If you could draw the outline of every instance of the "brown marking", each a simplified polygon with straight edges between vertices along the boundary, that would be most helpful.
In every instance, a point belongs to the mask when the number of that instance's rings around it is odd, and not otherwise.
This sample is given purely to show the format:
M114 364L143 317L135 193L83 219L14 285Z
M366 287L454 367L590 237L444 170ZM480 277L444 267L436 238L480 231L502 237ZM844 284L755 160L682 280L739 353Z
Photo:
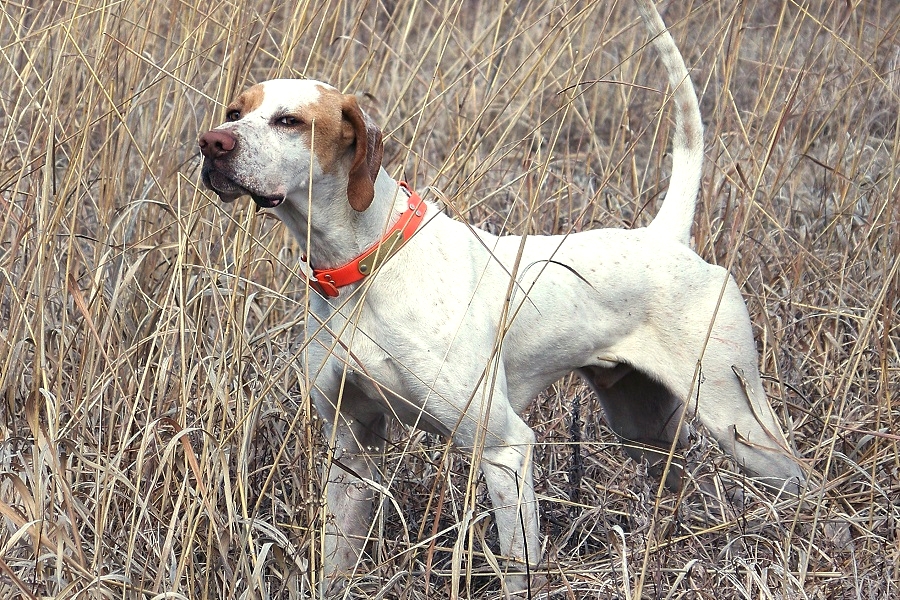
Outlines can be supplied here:
M383 150L380 130L370 121L366 117L359 107L354 96L349 95L344 97L342 108L342 115L344 122L351 125L354 136L354 156L348 179L348 199L353 209L359 212L366 210L374 198L374 183L381 165Z
M354 210L361 212L367 209L374 196L374 182L380 168L383 155L382 135L380 129L359 109L355 96L342 94L333 88L319 87L321 95L317 102L302 108L300 116L308 123L314 123L315 139L313 145L313 151L324 172L333 173L342 163L348 168L348 200Z
M334 173L341 161L347 144L342 127L342 119L340 110L342 94L333 89L319 86L320 96L317 101L301 108L300 115L304 121L313 125L315 133L313 150L319 164L325 173Z
M253 111L262 104L264 97L264 89L262 85L257 84L242 92L226 109L226 114L234 110L239 110L242 116Z
M681 114L681 118L684 122L683 127L684 144L689 147L697 144L698 133L694 127L694 122L691 117L694 106L692 99L688 98L682 98L677 101L677 109ZM676 135L679 133L676 128ZM690 85L690 82L685 83Z

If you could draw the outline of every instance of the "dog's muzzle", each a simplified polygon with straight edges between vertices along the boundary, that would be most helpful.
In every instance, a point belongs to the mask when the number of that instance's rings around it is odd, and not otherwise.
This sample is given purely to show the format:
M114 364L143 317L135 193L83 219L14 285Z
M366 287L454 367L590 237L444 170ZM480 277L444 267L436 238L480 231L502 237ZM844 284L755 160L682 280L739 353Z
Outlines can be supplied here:
M259 208L273 208L281 204L285 200L283 195L268 195L260 193L249 187L236 182L233 178L223 172L215 162L224 162L233 159L233 152L238 148L238 139L231 133L227 131L214 129L201 135L198 141L199 148L204 157L204 161L201 174L204 185L215 192L223 202L229 203L244 195L249 195Z

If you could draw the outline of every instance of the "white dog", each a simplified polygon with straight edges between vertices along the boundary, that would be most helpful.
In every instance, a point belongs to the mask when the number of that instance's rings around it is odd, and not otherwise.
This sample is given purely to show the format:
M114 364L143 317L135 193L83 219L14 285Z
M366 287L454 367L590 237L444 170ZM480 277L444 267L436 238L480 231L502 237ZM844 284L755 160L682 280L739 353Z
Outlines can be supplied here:
M375 471L365 449L383 445L388 417L447 436L479 458L493 506L501 547L514 573L504 578L508 590L522 591L541 556L537 504L532 484L532 431L519 415L538 393L574 370L596 391L611 427L634 455L664 464L672 443L687 441L686 408L748 472L776 487L804 481L804 474L790 452L761 386L749 317L738 288L724 269L706 263L688 247L702 164L702 128L697 100L684 63L651 0L638 1L673 88L677 130L673 146L673 173L664 205L649 228L634 230L598 230L559 236L498 237L452 219L391 178L382 167L381 130L360 110L354 97L314 80L273 80L249 88L226 109L227 122L199 137L205 183L227 203L246 193L261 207L272 209L306 249L313 276L304 360L315 404L334 446L326 494L329 515L324 562L327 579L336 590L361 557L371 517Z

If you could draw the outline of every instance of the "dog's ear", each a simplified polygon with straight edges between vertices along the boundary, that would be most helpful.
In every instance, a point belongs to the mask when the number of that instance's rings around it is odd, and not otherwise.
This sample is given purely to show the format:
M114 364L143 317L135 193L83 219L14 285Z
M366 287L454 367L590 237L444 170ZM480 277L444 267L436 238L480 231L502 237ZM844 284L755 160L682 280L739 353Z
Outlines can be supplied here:
M374 197L374 184L380 169L383 157L382 132L372 119L359 108L356 98L352 95L345 95L342 106L342 114L345 124L345 132L348 124L353 138L348 140L348 148L354 148L353 157L348 180L348 197L351 207L358 212L366 211Z

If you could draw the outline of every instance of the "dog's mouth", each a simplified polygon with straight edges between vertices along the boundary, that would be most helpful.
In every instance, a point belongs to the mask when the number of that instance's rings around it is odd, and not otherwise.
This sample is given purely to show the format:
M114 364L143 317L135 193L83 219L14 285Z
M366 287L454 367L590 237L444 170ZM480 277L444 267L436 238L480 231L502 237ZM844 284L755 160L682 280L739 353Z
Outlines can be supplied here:
M229 203L244 195L249 195L256 205L261 208L274 208L280 205L284 200L284 195L269 195L261 194L247 187L238 184L206 161L203 166L202 177L204 184L218 195L222 202Z

